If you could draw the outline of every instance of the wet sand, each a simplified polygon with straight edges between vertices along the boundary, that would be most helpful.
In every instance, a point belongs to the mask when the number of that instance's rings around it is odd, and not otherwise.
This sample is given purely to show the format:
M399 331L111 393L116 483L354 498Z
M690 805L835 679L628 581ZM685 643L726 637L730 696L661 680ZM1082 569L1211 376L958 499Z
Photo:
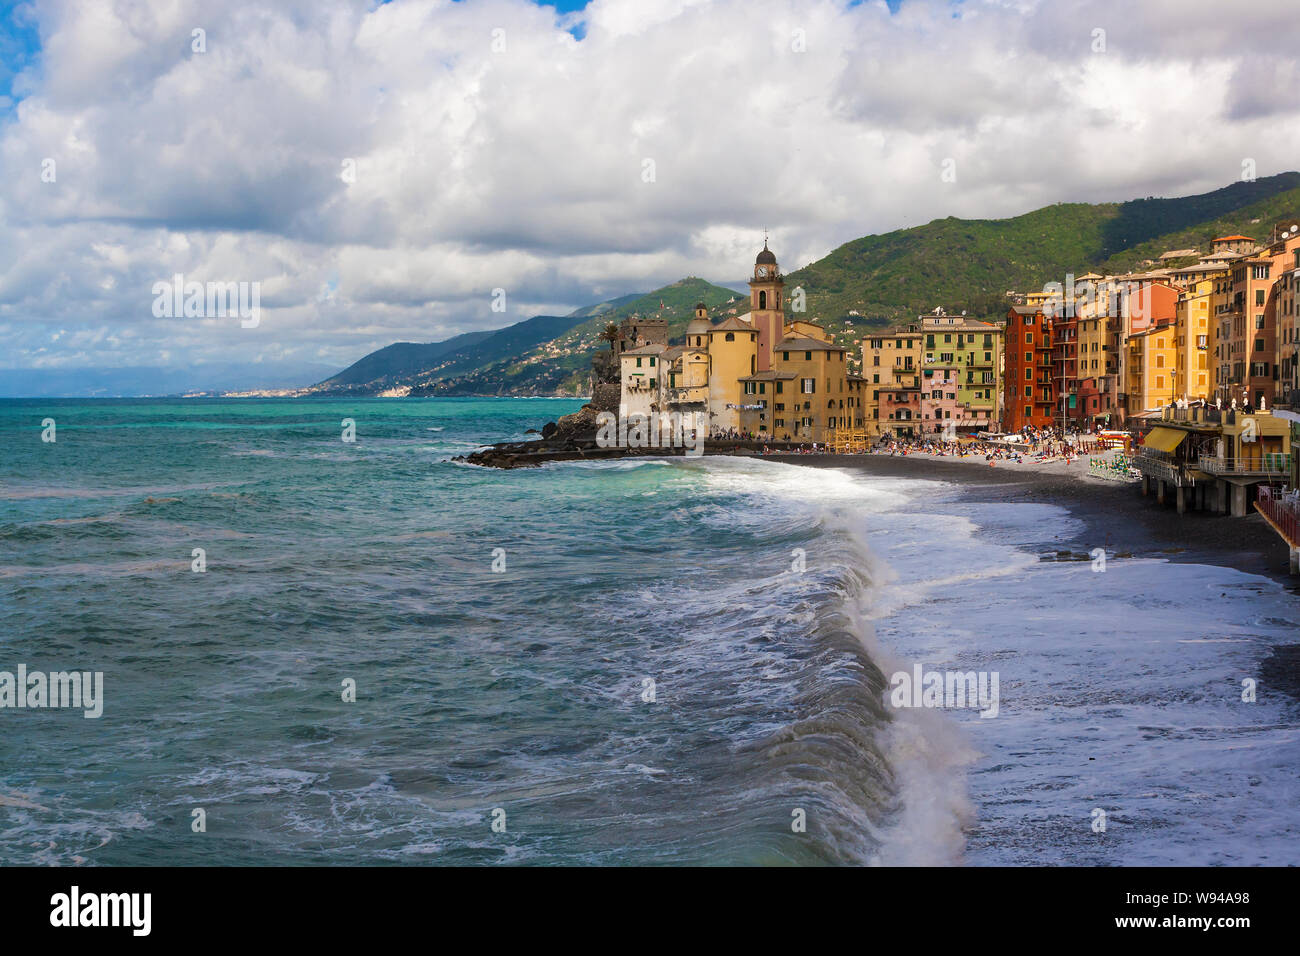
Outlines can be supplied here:
M1067 466L1062 462L1046 464L997 462L993 467L981 458L934 458L910 454L906 457L882 455L771 455L770 460L812 467L843 468L883 477L928 479L954 483L963 487L963 499L970 502L1034 502L1065 507L1083 526L1077 535L1064 528L1057 542L1058 550L1079 556L1101 546L1109 553L1224 566L1277 579L1300 592L1300 578L1288 575L1288 551L1281 539L1253 509L1248 517L1234 518L1193 511L1178 516L1170 497L1163 506L1156 503L1154 495L1143 497L1139 485L1088 477L1086 458Z

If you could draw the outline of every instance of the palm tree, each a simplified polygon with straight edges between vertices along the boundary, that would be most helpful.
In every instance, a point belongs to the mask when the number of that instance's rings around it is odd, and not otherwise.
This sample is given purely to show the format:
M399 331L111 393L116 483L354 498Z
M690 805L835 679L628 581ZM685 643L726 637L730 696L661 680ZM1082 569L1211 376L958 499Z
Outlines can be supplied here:
M599 338L609 343L611 352L615 352L615 346L619 338L619 326L613 322L609 322L600 333Z

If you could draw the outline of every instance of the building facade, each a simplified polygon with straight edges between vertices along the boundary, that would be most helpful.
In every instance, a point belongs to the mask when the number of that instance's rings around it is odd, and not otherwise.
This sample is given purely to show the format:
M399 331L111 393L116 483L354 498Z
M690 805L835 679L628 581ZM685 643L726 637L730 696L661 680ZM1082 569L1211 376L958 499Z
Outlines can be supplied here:
M1012 306L1008 313L1004 334L1003 416L1001 426L1004 432L1020 432L1024 427L1050 428L1056 403L1052 374L1051 321L1039 306Z

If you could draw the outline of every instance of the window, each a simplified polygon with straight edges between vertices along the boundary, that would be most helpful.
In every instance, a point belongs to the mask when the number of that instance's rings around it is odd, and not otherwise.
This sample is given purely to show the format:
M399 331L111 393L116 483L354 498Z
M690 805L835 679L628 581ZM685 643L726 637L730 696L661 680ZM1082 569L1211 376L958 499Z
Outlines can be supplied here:
M1026 363L1032 363L1033 359L1032 352L1025 352L1025 359L1024 359Z
M1032 415L1032 410L1030 406L1024 406L1024 415L1028 420Z
M801 380L801 391L805 394L811 394L815 392L815 380L811 378L806 378Z
M640 368L641 366L642 368L642 358L637 356L636 361L636 367Z
M805 361L812 361L812 351L805 351Z
M1032 369L1026 367L1025 372L1025 380L1032 380Z
M783 382L777 381L775 384L775 390L776 394L783 394Z
M790 353L787 351L782 352L783 357L783 361L789 361L789 357ZM876 364L878 364L878 358L877 356Z
M1026 344L1032 344L1033 340L1033 334L1030 332L1026 332L1025 338Z
M656 366L656 357L650 357L649 362L649 366L652 368Z
M728 331L725 335L725 341L730 342L734 341L735 339L734 333Z

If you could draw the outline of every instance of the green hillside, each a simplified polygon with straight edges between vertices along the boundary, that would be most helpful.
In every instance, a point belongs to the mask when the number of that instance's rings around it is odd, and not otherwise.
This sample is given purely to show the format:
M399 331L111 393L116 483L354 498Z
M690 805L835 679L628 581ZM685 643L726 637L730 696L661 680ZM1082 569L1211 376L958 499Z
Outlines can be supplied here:
M410 386L413 395L527 395L585 394L590 388L591 357L597 349L609 347L598 337L606 324L634 315L668 318L671 335L682 335L696 303L702 301L718 312L736 293L696 278L687 278L649 293L635 293L585 307L564 316L536 316L502 329L464 334L435 344L397 343L368 354L343 371L310 389L321 394L372 394L388 389Z
M718 316L730 300L739 294L691 276L646 294L628 296L571 313L567 329L530 349L505 350L493 361L459 374L448 374L442 369L413 381L413 394L430 395L500 394L523 395L588 394L590 387L591 358L595 351L609 346L598 337L606 325L634 315L667 318L670 338L682 336L696 303L702 301ZM745 311L743 300L731 304Z
M421 344L413 343L396 343L369 354L321 384L329 387L340 386L363 385L418 373L433 366L448 354L477 343L492 335L493 331L484 331L463 334L441 342Z
M1148 199L1106 204L1058 204L1005 220L938 219L926 225L852 240L817 262L787 275L787 289L802 285L808 295L808 313L832 325L855 310L870 327L892 326L938 306L986 318L1004 313L1007 291L1040 289L1048 281L1063 281L1066 273L1127 271L1172 249L1207 246L1213 236L1237 232L1264 238L1274 222L1300 213L1300 173L1290 172L1249 182L1240 182L1208 194L1174 199Z
M1238 233L1266 240L1275 224L1300 216L1300 173L1288 172L1190 197L1097 204L1058 204L1005 220L940 219L922 226L852 240L822 259L785 276L787 293L801 286L807 295L807 317L822 322L835 342L856 353L863 333L911 321L937 306L989 320L1005 315L1008 291L1026 292L1090 271L1113 274L1145 268L1165 252L1187 248L1207 249L1212 237ZM312 389L319 392L369 394L396 387L409 387L413 395L579 395L590 390L592 354L606 347L599 334L607 324L634 315L668 319L670 341L680 341L696 301L706 302L713 320L748 311L746 296L695 277L689 277L649 293L627 295L579 309L565 316L537 316L500 330L471 333L432 344L399 343L377 351Z

